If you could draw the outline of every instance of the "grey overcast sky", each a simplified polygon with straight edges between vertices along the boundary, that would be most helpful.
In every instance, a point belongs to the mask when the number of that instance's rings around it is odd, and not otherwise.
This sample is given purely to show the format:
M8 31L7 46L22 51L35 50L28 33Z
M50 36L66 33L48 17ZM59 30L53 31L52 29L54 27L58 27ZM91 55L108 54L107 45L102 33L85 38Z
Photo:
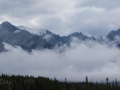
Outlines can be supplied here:
M53 32L54 33L61 35L67 35L73 32L77 32L75 31L89 33L96 35L104 35L108 34L111 30L115 30L119 28L120 28L120 0L0 0L0 23L2 23L4 21L8 21L15 25L22 25L33 28L46 29L47 29Z

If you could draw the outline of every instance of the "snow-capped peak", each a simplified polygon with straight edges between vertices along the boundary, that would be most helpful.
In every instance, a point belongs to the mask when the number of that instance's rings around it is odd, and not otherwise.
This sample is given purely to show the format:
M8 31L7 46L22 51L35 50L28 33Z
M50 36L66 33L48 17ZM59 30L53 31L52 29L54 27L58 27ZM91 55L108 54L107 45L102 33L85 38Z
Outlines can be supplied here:
M84 33L82 34L88 37L92 37L92 35L88 33Z
M42 34L40 33L45 33L47 31L44 29L36 29L30 28L23 26L16 26L21 30L26 30L31 33L33 34L40 35Z

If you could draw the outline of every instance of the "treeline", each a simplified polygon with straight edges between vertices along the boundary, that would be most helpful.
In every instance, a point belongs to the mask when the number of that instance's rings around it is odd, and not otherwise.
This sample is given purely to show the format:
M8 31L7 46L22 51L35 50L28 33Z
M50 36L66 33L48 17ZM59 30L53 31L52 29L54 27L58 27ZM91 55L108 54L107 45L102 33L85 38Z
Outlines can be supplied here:
M3 74L1 75L0 76L0 90L120 90L120 87L118 85L117 79L111 83L110 83L108 78L106 78L106 82L104 83L97 83L99 82L94 83L91 81L92 82L88 82L88 78L87 75L84 82L67 82L67 81L66 77L64 82L58 81L55 77L53 81L52 79L39 76L38 77L30 76L25 75L27 76L15 75L17 76L13 75L9 75L11 76Z

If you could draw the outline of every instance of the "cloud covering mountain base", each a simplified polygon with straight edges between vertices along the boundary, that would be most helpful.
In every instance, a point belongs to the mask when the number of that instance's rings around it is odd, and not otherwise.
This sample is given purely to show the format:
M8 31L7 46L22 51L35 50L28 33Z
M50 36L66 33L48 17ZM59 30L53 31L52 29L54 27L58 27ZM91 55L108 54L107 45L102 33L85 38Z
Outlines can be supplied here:
M71 43L71 47L70 48L66 47L63 52L59 52L58 48L53 50L47 50L49 49L41 50L33 50L30 54L19 47L12 47L12 46L5 43L4 44L5 48L9 51L0 53L0 72L3 73L12 75L11 74L19 75L17 74L23 75L27 75L42 76L52 78L56 77L59 80L64 80L65 76L66 77L68 81L83 81L85 80L85 76L88 76L89 78L89 82L92 78L92 81L100 81L105 80L106 77L109 77L110 80L114 80L116 77L119 81L120 79L119 77L120 73L120 50L114 46L110 47L109 47L105 44L100 44L93 42L89 41L91 42L77 43Z

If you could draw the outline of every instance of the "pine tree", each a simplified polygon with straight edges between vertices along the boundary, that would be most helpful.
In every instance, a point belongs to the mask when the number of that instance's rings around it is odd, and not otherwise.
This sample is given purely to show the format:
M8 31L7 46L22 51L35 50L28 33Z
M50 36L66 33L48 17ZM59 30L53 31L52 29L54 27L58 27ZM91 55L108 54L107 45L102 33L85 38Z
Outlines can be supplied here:
M106 90L109 90L109 80L107 76L106 81Z
M112 85L112 90L115 90L115 82L113 80Z
M85 82L85 90L88 90L88 77L86 75Z
M115 81L115 90L118 90L118 83L116 78Z

